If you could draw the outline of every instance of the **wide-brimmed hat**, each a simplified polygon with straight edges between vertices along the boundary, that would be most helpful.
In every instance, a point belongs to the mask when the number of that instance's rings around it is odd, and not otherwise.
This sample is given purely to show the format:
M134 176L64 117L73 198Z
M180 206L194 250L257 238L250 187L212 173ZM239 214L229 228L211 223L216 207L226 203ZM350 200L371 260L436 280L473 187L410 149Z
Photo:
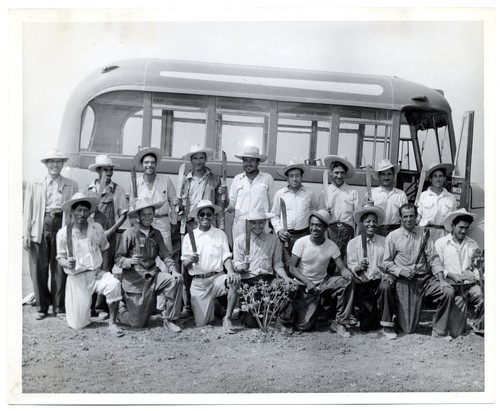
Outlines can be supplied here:
M104 155L97 155L95 159L95 163L88 166L89 171L95 171L99 167L115 167L116 165L117 164L113 164L113 162L111 158L106 154L102 154Z
M274 215L274 213L270 213L266 212L263 208L257 208L259 209L254 209L250 211L246 218L246 220L251 221L258 220L262 220L272 218Z
M373 174L374 179L379 180L379 174L377 173L388 170L392 168L394 170L394 174L397 174L400 170L400 166L396 164L397 165L392 164L389 159L383 159L378 162L377 167Z
M193 154L200 153L205 153L207 157L207 159L212 155L213 155L214 151L213 149L209 147L205 147L199 144L197 144L190 147L190 151L182 157L182 159L190 161Z
M159 163L162 157L162 152L160 148L152 147L147 147L142 149L134 156L133 161L134 165L139 168L142 168L142 158L148 154L153 154L156 158L157 163Z
M40 161L45 164L47 160L52 159L60 159L64 161L62 162L66 162L68 159L68 157L64 155L58 150L53 148L49 152L48 151L44 157L42 157Z
M313 211L312 210L311 215L316 217L326 224L328 226L330 223L331 217L329 212L325 209L319 209L321 210Z
M293 169L298 169L302 170L303 174L304 175L310 171L310 167L307 163L306 165L303 159L299 159L295 158L291 160L290 160L288 164L284 167L283 168L278 170L277 174L285 178L287 178L287 172Z
M210 200L206 199L201 199L198 203L195 208L191 211L191 217L195 218L198 214L199 210L203 209L204 208L211 208L214 212L214 214L217 214L222 211L222 208L218 206L213 204Z
M339 162L343 164L347 168L347 172L346 173L345 178L352 178L355 174L355 169L352 163L348 160L346 156L330 155L326 157L325 156L324 163L328 170L329 168L330 170L330 165L334 162Z
M359 225L361 220L362 216L368 214L374 214L377 216L378 224L379 224L383 221L385 217L385 213L383 209L377 206L375 206L365 205L362 209L358 210L353 213L353 219L356 224Z
M82 202L89 202L91 205L91 209L94 209L98 205L100 201L98 197L94 195L90 195L88 192L78 191L73 195L71 199L63 203L62 208L61 206L62 211L66 212L70 212L72 207L75 203Z
M474 223L478 216L477 214L467 212L466 208L462 208L460 209L455 211L449 214L445 219L443 223L443 225L447 231L452 231L452 226L451 226L454 219L460 216L469 216L473 218L473 223Z
M133 209L128 212L128 217L133 217L137 215L139 211L146 208L153 207L155 210L161 207L164 203L164 202L153 203L152 199L147 197L143 198L138 198Z
M431 175L435 170L440 169L444 169L446 174L447 175L451 175L455 168L454 164L448 163L433 163L428 169L426 172L426 180L430 178Z
M263 162L267 160L268 156L264 154L260 154L260 151L258 147L254 146L246 146L242 155L235 155L236 158L243 159L244 157L251 158L256 158Z

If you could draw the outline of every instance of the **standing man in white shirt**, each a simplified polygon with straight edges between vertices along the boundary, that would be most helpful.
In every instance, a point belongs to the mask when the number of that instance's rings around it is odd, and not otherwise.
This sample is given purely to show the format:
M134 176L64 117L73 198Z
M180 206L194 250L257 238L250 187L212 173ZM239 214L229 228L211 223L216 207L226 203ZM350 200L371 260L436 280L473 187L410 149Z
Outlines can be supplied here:
M242 234L245 233L245 226L246 218L250 210L263 209L269 213L272 204L274 193L274 179L270 174L259 171L259 164L267 160L267 155L260 154L258 147L252 146L247 146L242 154L234 157L242 159L244 172L235 176L231 185L229 193L230 203L227 212L234 212L234 218L232 234L233 241Z

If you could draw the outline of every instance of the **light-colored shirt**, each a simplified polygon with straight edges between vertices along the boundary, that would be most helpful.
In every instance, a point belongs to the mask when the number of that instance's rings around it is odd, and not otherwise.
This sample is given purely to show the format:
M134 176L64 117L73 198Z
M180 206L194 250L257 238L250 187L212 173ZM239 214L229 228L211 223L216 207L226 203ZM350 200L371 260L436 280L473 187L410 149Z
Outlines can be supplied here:
M424 229L420 227L416 227L410 232L402 227L388 234L386 238L383 262L384 267L387 272L396 276L400 275L401 270L405 269L414 271L418 274L427 274L429 271L429 266L434 275L444 270L436 253L431 238L426 242L424 255L420 260L419 264L415 265L424 237Z
M103 193L110 191L113 195L113 205L114 209L115 223L119 218L119 217L128 211L128 205L125 190L119 185L111 181L109 185L107 185ZM88 186L88 190L93 192L98 193L100 188L100 183L99 179L97 179Z
M282 248L281 243L275 235L264 232L259 237L251 232L250 246L249 263L250 263L248 272L241 274L241 279L246 279L265 274L273 274L279 269L284 267L282 260ZM246 235L244 234L237 238L234 244L234 255L233 262L235 269L239 269L245 262L245 245Z
M197 228L193 230L199 261L192 266L188 271L190 275L204 274L211 272L222 272L224 262L233 255L230 252L226 234L221 230L212 226L208 231L204 232ZM181 260L187 260L193 252L190 240L188 234L183 238L182 249L182 253Z
M186 183L187 193L189 201L189 207L188 214L189 216L199 202L203 197L207 183L209 175L210 175L208 168L205 173L201 178L193 175L193 170L189 171L186 177ZM215 203L215 198L211 200L214 205Z
M380 267L383 267L383 260L385 245L385 237L380 236L375 234L372 238L367 238L367 259L369 263L368 269L364 272L356 275L363 281L370 281L376 279L381 278ZM363 258L362 236L360 235L350 240L347 246L347 266L353 273L355 267L360 264Z
M407 196L404 191L394 187L390 192L381 186L372 189L372 198L374 205L383 209L385 213L385 217L384 221L379 221L377 225L389 225L400 224L400 220L399 208L404 204L408 203ZM365 199L368 197L365 193Z
M319 208L322 209L326 208L326 209L330 210L331 218L330 223L341 222L354 227L353 212L360 208L359 203L359 197L357 191L346 183L344 183L339 187L331 183L328 187L327 199L325 199L325 193L321 192L319 203Z
M266 212L270 210L272 204L274 193L274 180L270 174L263 172L259 172L252 182L244 173L236 175L231 185L229 193L230 204L227 211L235 211L235 218L239 218L244 219L248 214L250 210L263 208Z
M438 196L430 187L424 192L423 191L417 204L418 209L418 213L421 217L419 224L421 226L425 226L428 224L442 225L446 217L452 212L456 210L456 200L454 195L450 193L444 188Z
M327 270L330 259L335 259L340 256L340 251L333 241L326 239L324 243L320 245L313 244L310 239L310 236L305 236L296 241L292 250L292 253L301 259L300 260L297 269L305 276L316 285L319 285L325 278L327 274Z
M55 209L60 209L64 201L62 190L62 178L60 174L56 179L52 179L48 176L45 177L44 182L45 187L46 191L46 202L45 211L49 212Z
M81 233L77 227L73 225L72 232L73 256L76 261L75 269L63 268L67 274L77 274L86 271L99 269L103 263L102 252L109 248L109 244L107 240L103 229L100 224L89 221L88 223L86 237L79 239L77 235ZM67 234L67 226L63 226L58 232L56 237L57 247L57 259L63 258L68 259Z
M317 210L318 206L313 190L303 185L295 192L287 187L285 187L277 191L274 197L272 212L275 216L270 220L276 233L283 229L283 224L281 216L280 199L284 200L286 206L287 222L287 229L298 230L302 230L308 228L311 211Z
M461 243L460 243L454 239L451 233L435 241L435 249L444 268L445 278L449 272L459 277L462 277L462 273L470 267L474 250L479 248L477 243L470 237L466 236ZM479 274L475 269L474 273L477 281L479 280ZM465 280L464 283L472 283L472 281Z

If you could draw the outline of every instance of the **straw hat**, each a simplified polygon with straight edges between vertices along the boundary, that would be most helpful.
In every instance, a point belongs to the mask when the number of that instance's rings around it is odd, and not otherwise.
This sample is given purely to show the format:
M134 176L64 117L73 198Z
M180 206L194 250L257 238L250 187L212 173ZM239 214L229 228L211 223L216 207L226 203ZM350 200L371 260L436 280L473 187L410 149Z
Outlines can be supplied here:
M433 163L426 172L426 179L429 179L433 172L438 169L444 169L446 174L447 175L451 175L455 168L456 167L452 164L448 163Z
M138 168L142 168L142 160L147 154L151 154L155 156L156 158L157 163L159 163L162 157L162 152L160 148L152 147L147 147L142 149L134 156L133 161L134 165Z
M263 162L267 160L268 156L264 154L260 154L259 148L255 146L246 146L242 155L235 155L236 158L243 159L244 157L251 158L256 158Z
M218 206L213 204L210 200L206 199L201 199L191 213L191 217L197 217L199 211L204 208L210 208L214 211L214 215L222 211L222 208Z
M200 153L204 153L207 157L207 159L211 156L213 155L214 151L212 148L201 146L203 145L197 144L190 147L190 151L182 157L182 159L190 161L193 154Z
M140 198L136 201L134 209L128 212L128 216L130 217L134 217L139 214L137 213L141 210L146 208L153 207L155 210L159 208L164 204L163 202L153 203L152 199L147 197L145 198Z
M52 159L60 159L64 161L62 162L66 162L68 159L68 157L63 155L61 152L56 149L52 148L44 157L42 157L40 161L45 164L47 160Z
M449 214L445 219L443 223L443 225L447 231L451 232L452 230L452 226L451 226L454 219L459 216L469 216L473 218L474 221L478 216L478 215L471 213L467 212L465 208L461 208L461 209L455 211ZM472 226L472 225L475 221L470 225Z
M362 216L368 214L376 214L379 225L385 218L385 213L383 209L377 206L374 206L366 205L360 210L358 210L353 213L353 219L356 224L359 225L361 220Z
M326 224L328 226L330 223L331 217L329 212L325 209L319 209L321 210L313 211L312 210L311 215L316 217Z
M397 174L400 170L400 166L396 164L397 165L392 164L389 159L383 159L378 162L376 170L374 170L373 176L375 180L379 180L379 172L385 171L391 169L391 167L394 171L394 174Z
M346 156L330 155L326 157L325 156L324 163L328 170L329 168L330 170L330 165L334 162L339 162L344 165L347 169L346 173L345 178L352 178L355 174L355 169L352 163L348 160Z
M275 215L272 213L267 213L263 208L259 208L257 209L253 209L251 210L246 218L246 220L251 221L258 220L262 220L271 218Z
M310 170L310 167L307 163L306 165L303 159L302 159L295 158L290 161L289 161L288 165L283 168L278 170L277 174L285 178L287 178L287 172L293 169L298 169L302 170L303 175L307 174Z
M95 171L99 167L112 167L116 166L114 165L112 160L107 153L103 155L99 155L95 157L95 163L88 166L89 171Z
M100 200L94 195L90 195L85 192L79 191L73 195L71 199L63 203L62 208L61 206L62 211L66 212L70 212L72 207L75 203L82 202L89 202L91 206L91 210L98 206Z

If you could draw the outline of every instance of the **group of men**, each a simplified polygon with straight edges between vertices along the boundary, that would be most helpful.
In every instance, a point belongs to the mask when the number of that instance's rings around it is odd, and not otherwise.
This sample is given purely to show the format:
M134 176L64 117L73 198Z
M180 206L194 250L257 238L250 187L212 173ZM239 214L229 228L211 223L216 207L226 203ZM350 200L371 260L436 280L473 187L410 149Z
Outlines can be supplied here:
M242 160L243 172L235 176L229 189L206 164L213 154L213 149L196 145L183 158L193 166L186 174L182 168L176 189L169 177L155 172L163 154L159 148L143 148L132 160L142 174L132 174L128 205L124 189L112 180L114 163L108 155L99 155L89 169L99 176L79 193L77 183L62 176L60 171L68 158L54 149L42 159L48 172L44 178L27 184L25 199L23 245L29 252L30 270L37 306L37 319L46 318L50 304L55 315L65 315L70 327L78 329L89 325L94 293L104 296L109 314L109 329L116 336L124 335L120 325L145 327L155 310L162 313L164 327L172 332L181 332L179 319L193 316L197 327L213 322L218 297L227 296L227 305L222 323L224 333L233 334L236 330L232 320L238 315L238 290L241 284L255 285L258 281L296 283L299 287L279 314L275 327L286 334L312 330L320 317L331 320L330 330L349 338L355 312L361 331L381 330L388 339L397 338L396 329L412 334L418 326L423 300L429 299L438 305L433 320L433 336L449 340L465 332L468 302L475 306L473 330L480 335L484 332L484 297L479 282L481 273L470 266L477 245L466 233L476 217L464 209L456 210L455 199L444 187L445 177L453 170L452 165L438 164L429 168L426 177L432 184L415 205L409 203L405 193L394 186L399 167L385 158L379 162L372 176L381 183L361 200L356 190L344 181L355 175L355 168L345 156L329 155L324 161L332 181L326 181L319 199L301 180L311 169L303 160L295 159L277 172L288 184L274 193L274 177L258 168L268 158L255 146L246 147L237 158ZM230 241L226 233L226 213L234 213ZM117 230L128 218L130 225L117 241ZM49 291L49 265L51 282Z

